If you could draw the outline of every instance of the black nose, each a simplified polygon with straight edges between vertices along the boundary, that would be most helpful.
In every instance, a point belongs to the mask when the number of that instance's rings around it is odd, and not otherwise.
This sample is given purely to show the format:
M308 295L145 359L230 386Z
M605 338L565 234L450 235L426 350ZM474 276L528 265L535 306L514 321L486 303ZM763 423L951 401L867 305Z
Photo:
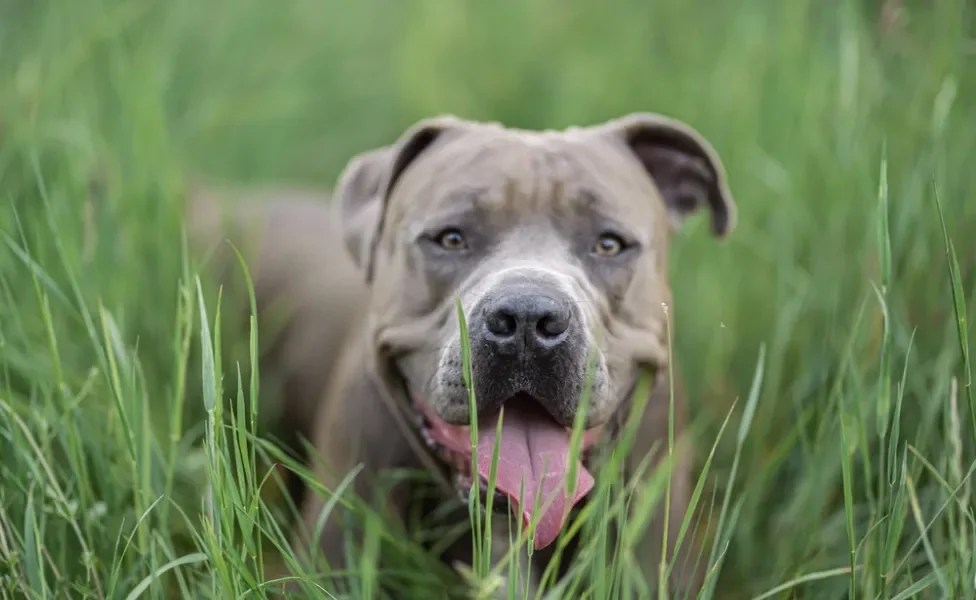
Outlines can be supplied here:
M547 350L556 348L567 338L572 319L572 312L568 302L560 302L547 295L523 292L503 294L488 302L484 309L486 340L496 346L498 350L518 351L524 348L535 350Z

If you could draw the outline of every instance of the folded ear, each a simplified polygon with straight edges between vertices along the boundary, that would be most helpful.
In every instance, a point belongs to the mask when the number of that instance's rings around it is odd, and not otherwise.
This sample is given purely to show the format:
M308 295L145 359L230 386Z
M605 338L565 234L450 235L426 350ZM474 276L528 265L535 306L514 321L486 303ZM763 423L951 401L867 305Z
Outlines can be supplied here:
M361 268L364 264L369 253L372 236L379 219L381 189L383 185L393 157L393 146L388 146L362 153L352 158L339 177L334 196L339 200L340 222L344 243L354 263Z
M635 113L604 125L604 130L610 135L620 140L638 160L654 181L669 211L674 227L679 226L687 216L704 207L710 208L713 234L722 238L735 228L736 204L727 184L723 165L714 149L698 132L683 122L653 113Z
M436 140L447 130L458 127L462 122L453 116L447 115L420 121L405 132L395 144L359 154L351 160L340 175L335 193L340 205L340 219L345 245L355 264L364 271L367 282L372 280L373 256L384 222L385 210L389 194L404 171Z

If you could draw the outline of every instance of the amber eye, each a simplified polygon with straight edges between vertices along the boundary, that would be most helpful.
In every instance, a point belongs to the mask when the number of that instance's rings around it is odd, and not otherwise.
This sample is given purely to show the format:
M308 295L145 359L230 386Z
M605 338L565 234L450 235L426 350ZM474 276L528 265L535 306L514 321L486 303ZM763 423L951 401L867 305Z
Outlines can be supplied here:
M604 233L599 238L591 250L595 255L603 257L612 257L620 254L623 250L625 245L622 239L617 235L609 233Z
M461 250L466 249L467 245L464 237L460 231L456 229L447 229L436 236L436 242L443 248L447 250Z

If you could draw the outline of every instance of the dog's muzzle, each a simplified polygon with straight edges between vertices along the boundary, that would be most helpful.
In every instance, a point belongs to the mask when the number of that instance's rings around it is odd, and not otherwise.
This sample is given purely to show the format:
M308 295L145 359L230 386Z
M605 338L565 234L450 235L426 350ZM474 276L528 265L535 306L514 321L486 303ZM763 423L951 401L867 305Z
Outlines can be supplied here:
M471 354L475 388L477 392L479 409L490 412L498 409L511 398L520 394L531 396L562 426L571 426L582 394L588 349L585 329L579 308L570 296L556 283L540 278L529 279L523 275L516 275L498 283L474 305L470 324Z

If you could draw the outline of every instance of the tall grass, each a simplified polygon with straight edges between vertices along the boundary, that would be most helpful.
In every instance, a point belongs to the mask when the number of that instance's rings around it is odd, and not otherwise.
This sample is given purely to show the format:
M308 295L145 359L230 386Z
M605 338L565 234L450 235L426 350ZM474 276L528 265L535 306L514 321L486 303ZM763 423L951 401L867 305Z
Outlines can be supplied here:
M697 453L695 500L704 516L679 524L682 541L701 540L708 598L972 598L976 573L972 475L976 465L976 420L969 355L976 253L973 244L976 134L973 12L962 0L907 6L899 19L883 20L880 2L687 1L586 3L573 0L504 0L479 4L421 0L397 3L296 0L285 4L176 0L79 0L0 4L0 598L263 598L283 582L274 562L283 562L309 597L332 597L328 571L308 572L289 545L295 508L279 495L274 460L309 473L270 441L275 415L272 392L250 367L260 350L254 331L222 318L233 298L202 274L181 233L181 203L188 180L295 181L328 186L351 154L392 140L416 119L442 112L538 128L591 123L639 109L663 112L689 122L705 134L722 155L739 208L739 226L730 241L719 244L697 218L675 239L670 259L674 297L673 349L688 391ZM549 597L654 597L628 551L629 536L611 546L607 525L631 512L626 531L643 531L643 517L665 502L669 474L662 468L640 483L620 480L609 467L598 479L591 507L574 526L591 534L579 564ZM464 587L456 572L417 551L420 540L344 494L356 472L329 494L327 510L346 504L359 514L365 535L351 552L352 597L438 597L443 586ZM498 582L480 559L466 577L484 591ZM682 444L670 438L660 448L678 453Z

